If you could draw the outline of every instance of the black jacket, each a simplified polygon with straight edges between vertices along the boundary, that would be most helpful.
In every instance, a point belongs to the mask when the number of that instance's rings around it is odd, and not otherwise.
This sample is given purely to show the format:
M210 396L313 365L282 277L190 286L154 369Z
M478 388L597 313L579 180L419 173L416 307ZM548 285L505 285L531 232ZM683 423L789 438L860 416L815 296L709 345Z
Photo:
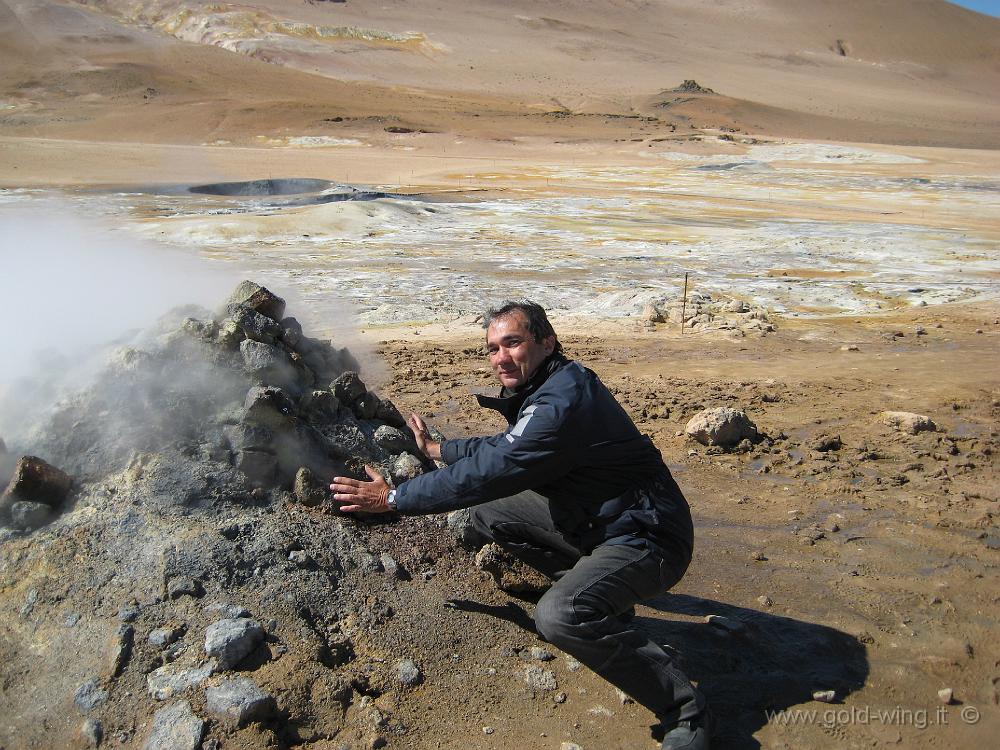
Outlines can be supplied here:
M629 543L642 537L662 546L685 546L690 555L693 533L688 505L651 440L642 434L595 373L557 353L549 357L526 385L514 394L503 389L499 398L479 396L480 405L500 411L511 425L505 432L489 437L447 440L442 443L442 459L448 466L402 483L397 490L396 501L399 512L413 515L443 512L468 507L531 489L548 498L554 521L570 542L587 552L600 543Z

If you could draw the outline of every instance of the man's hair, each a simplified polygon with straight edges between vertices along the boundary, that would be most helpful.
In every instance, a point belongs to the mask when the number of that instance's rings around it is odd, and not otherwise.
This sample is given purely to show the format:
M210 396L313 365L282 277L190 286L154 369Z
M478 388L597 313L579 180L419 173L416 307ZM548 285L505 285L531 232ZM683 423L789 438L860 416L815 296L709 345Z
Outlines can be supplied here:
M527 320L527 327L536 342L540 343L549 336L556 336L554 329L547 317L545 310L541 305L529 300L507 301L499 307L489 309L484 318L483 327L487 329L493 321L506 316L516 311L522 312ZM554 353L562 353L562 346L556 337Z

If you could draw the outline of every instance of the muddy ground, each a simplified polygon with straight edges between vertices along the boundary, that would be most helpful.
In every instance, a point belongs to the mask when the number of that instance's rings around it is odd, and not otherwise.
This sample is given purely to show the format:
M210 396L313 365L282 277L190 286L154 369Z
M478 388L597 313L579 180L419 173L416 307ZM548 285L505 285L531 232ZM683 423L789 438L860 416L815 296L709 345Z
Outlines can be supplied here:
M994 308L939 307L875 318L785 323L763 338L682 337L664 327L562 337L568 353L596 370L659 447L693 506L697 537L694 563L676 590L639 608L638 624L681 652L688 671L708 696L720 721L717 747L981 747L999 726L1000 649L995 640L1000 542L996 521L1000 400L997 346L1000 329ZM508 622L531 614L531 604L508 599L460 558L438 568L426 596L473 600L472 612L443 611L436 623L413 621L415 636L443 649L419 700L400 705L400 719L410 728L399 747L553 748L568 740L587 748L655 747L650 713L633 704L623 704L613 689L587 671L571 672L562 653L551 664L567 701L557 705L550 694L534 694L512 674L510 649L535 645L534 635ZM381 346L393 376L385 391L401 409L420 410L449 435L480 434L503 426L479 411L469 393L493 387L474 327L467 336L427 342L414 335ZM688 418L701 408L718 405L743 407L770 438L748 454L719 454L680 435ZM878 412L899 409L931 415L939 431L907 435L879 423ZM744 623L743 632L728 634L704 623L708 614L723 614ZM405 526L381 529L387 545L399 546ZM467 639L492 619L496 640ZM823 435L841 437L840 449L820 450ZM834 689L834 703L813 701L812 693ZM937 691L952 687L954 702L943 705ZM769 720L766 711L789 711Z

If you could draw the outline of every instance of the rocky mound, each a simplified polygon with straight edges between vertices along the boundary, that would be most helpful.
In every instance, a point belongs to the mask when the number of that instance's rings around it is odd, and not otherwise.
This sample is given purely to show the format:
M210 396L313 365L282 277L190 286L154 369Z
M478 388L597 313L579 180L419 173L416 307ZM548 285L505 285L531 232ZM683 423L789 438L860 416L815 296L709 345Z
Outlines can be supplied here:
M410 520L406 538L420 555L397 543L399 561L381 543L369 550L365 519L339 517L326 487L334 474L362 475L366 463L398 481L432 467L421 458L398 410L364 386L351 353L305 335L280 298L255 283L243 281L218 315L176 310L138 346L119 349L94 384L60 405L29 442L33 455L15 460L25 446L9 446L0 532L0 713L7 717L0 741L5 748L110 744L154 748L218 747L239 736L238 747L289 746L328 741L378 746L389 733L406 731L384 710L375 712L372 699L419 683L419 667L402 652L407 643L381 634L379 661L357 658L368 635L394 614L382 600L405 601L420 593L395 590L418 564L430 568L442 550L455 547L432 521Z

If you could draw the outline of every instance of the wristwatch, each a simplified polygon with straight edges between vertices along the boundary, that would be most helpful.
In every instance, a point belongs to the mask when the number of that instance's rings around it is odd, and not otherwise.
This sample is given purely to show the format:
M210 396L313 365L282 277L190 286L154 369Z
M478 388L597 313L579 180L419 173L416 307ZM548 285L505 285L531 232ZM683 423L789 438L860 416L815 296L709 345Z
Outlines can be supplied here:
M393 489L389 491L387 498L387 504L388 508L392 511L397 511L396 498L396 491L397 490Z

